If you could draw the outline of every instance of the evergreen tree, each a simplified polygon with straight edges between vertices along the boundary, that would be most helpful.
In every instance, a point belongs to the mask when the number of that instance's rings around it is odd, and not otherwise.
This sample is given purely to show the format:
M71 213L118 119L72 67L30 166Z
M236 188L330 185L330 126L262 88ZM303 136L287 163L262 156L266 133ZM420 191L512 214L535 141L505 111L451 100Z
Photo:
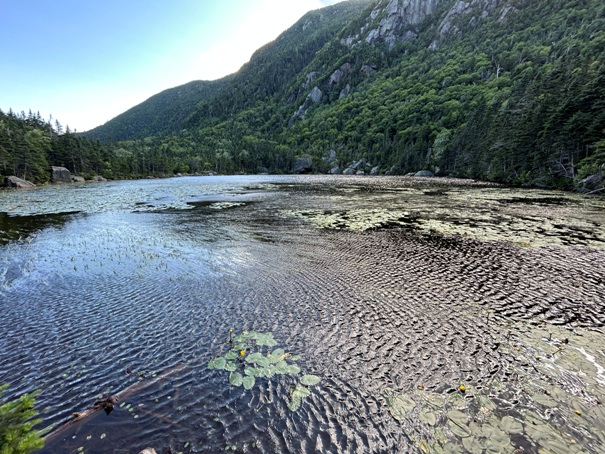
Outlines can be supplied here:
M44 439L40 436L39 432L33 429L34 425L41 421L35 418L38 413L34 408L36 392L29 394L25 394L13 401L6 402L2 396L3 392L7 389L8 385L0 386L0 454L27 454L43 447L44 443Z

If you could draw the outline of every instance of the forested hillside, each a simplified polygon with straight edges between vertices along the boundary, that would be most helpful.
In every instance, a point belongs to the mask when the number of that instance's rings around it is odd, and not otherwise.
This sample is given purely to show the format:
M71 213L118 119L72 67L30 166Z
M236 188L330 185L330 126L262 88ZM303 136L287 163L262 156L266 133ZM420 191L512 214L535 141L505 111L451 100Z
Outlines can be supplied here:
M184 127L186 120L199 102L213 98L221 88L229 82L230 78L228 77L215 81L194 81L184 85L169 89L151 97L146 101L132 108L103 125L87 132L85 136L107 142L114 142L142 138L155 135L167 135L177 133Z
M175 172L290 172L297 157L311 158L315 172L342 171L353 162L365 162L355 169L395 174L429 170L441 175L452 175L520 184L572 188L588 175L602 175L605 162L605 5L597 0L550 1L544 0L352 0L309 13L272 43L260 48L239 72L204 88L204 95L186 96L187 103L170 89L85 135L122 142L100 147L110 151L107 168L98 168L108 176L171 174Z

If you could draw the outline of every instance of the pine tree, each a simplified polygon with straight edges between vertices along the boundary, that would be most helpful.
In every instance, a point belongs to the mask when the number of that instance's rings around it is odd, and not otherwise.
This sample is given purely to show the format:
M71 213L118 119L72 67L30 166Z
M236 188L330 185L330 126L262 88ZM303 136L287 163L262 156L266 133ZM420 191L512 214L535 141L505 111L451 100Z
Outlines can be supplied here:
M35 397L39 391L29 394L24 394L18 399L8 402L3 401L2 394L8 385L0 386L0 454L27 454L43 447L44 441L37 430L33 430L33 426L41 421L33 418L37 415L37 411L34 409Z

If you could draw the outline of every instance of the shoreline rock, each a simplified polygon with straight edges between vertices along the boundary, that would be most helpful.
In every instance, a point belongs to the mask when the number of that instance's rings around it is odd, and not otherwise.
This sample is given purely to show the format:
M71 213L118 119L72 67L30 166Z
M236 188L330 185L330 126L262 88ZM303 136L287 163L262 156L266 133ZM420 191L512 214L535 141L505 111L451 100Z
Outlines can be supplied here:
M15 176L9 176L4 179L4 186L10 188L24 189L33 188L37 186L35 184L27 180L19 178Z

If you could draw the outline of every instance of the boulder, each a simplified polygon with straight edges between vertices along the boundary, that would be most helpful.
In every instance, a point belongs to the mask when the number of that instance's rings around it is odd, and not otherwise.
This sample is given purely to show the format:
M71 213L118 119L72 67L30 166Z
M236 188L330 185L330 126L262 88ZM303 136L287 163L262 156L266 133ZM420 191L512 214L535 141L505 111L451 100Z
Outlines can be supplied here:
M341 174L341 172L340 168L336 166L330 169L329 174Z
M356 175L365 175L365 171L363 170L358 170L357 172L356 170Z
M98 182L103 182L107 181L104 177L97 175L90 180Z
M349 95L351 91L351 87L350 84L347 84L341 91L339 95L339 99L341 99Z
M379 166L376 166L372 168L370 172L371 175L377 175L379 172Z
M308 97L312 103L317 103L321 101L323 94L323 93L316 85L309 94Z
M602 186L605 181L605 177L601 174L594 174L590 175L579 182L580 187L584 190L588 190L588 191L597 189Z
M62 167L51 166L51 181L54 183L71 183L72 180L70 171L66 168Z
M5 178L4 182L4 186L12 188L31 188L35 187L35 184L27 180L22 179L15 176L9 176Z
M343 174L348 175L354 175L356 172L356 170L350 167L347 167L343 172Z
M297 174L307 173L311 172L313 168L312 163L312 159L309 157L296 158L293 164L293 170L292 168L293 173L299 173Z
M415 173L414 176L421 177L433 177L435 176L434 173L428 170L422 170Z
M340 83L344 78L344 73L341 69L337 69L330 77L328 81L328 85L336 85Z
M363 159L360 160L352 164L354 165L350 166L354 169L358 169L366 166L366 161Z
M86 179L80 176L72 176L72 182L77 183L84 183Z

